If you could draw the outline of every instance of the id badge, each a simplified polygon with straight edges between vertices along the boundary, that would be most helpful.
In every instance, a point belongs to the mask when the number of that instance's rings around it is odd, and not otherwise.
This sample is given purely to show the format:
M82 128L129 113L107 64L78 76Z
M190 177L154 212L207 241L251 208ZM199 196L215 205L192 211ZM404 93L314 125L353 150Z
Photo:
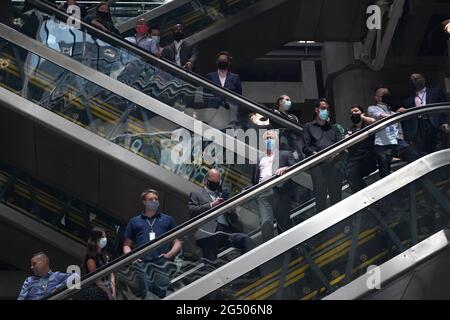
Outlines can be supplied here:
M149 235L149 240L151 241L155 239L156 235L154 232L150 232Z

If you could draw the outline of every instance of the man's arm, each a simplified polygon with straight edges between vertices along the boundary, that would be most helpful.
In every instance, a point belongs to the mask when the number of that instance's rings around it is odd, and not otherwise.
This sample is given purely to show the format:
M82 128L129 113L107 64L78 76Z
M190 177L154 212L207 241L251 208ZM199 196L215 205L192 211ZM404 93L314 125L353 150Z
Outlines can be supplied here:
M22 286L21 290L17 299L18 300L27 300L29 291L29 286L28 277L24 282Z
M367 111L368 116L374 118L375 120L379 120L389 116L389 114L385 113L379 108L375 106L370 106L368 109L368 113Z
M199 53L197 45L192 45L191 57L187 60L192 63L193 68L194 67L198 58Z
M310 130L310 126L309 125L305 125L303 133L303 138L304 142L303 151L304 152L306 156L310 156L317 152L312 148L311 144L312 142Z
M199 197L197 193L193 192L194 193L191 193L189 197L188 208L189 213L191 217L192 218L208 210L213 206L212 203L210 203L200 204L200 202Z

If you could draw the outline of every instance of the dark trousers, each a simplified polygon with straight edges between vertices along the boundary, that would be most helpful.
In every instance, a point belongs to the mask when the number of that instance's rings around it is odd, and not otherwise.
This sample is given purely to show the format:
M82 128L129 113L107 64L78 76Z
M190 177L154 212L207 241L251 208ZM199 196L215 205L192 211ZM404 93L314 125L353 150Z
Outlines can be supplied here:
M233 247L239 249L243 253L251 250L256 246L253 240L247 235L243 233L233 233L231 229L224 225L218 224L215 235L197 240L197 243L202 250L203 256L207 263L213 263L217 260L217 256L220 248L226 247L224 248Z
M440 149L442 144L439 130L434 127L431 123L429 119L418 119L418 127L416 137L414 143L417 150L421 156L429 154L434 152Z
M391 170L391 163L393 158L395 157L408 162L412 162L418 159L419 155L415 149L403 140L398 140L398 145L375 146L374 149L380 174L380 178L385 177L390 174Z
M135 266L138 278L140 290L140 294L143 299L163 299L166 295L167 290L170 285L170 261L164 258L158 258L156 259L144 259L144 261L137 263ZM149 298L148 293L154 294L152 295Z
M341 170L339 166L341 162L337 161L334 163L323 163L311 169L311 174L313 185L313 191L315 199L315 203L316 213L319 213L327 208L327 195L331 196L330 197L330 206L331 206L341 201L342 197L342 175Z
M347 165L346 172L347 179L351 189L353 193L355 193L363 189L367 186L363 179L369 175L377 169L377 164L376 160L374 156L371 155L359 160L349 160Z

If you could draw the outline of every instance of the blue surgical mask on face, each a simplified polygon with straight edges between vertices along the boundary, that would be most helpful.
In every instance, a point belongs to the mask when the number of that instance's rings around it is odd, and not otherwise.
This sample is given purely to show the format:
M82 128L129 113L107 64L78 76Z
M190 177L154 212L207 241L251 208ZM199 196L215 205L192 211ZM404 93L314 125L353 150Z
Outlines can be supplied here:
M102 249L106 247L107 243L107 238L105 237L101 238L100 238L97 243L100 248Z
M146 201L146 208L150 210L155 211L159 208L159 201Z
M285 100L284 103L284 107L287 112L292 106L292 102L289 100Z
M265 141L267 150L273 150L275 144L275 140L273 139L268 139Z
M321 109L319 112L319 118L324 121L327 121L329 118L329 111L326 109Z

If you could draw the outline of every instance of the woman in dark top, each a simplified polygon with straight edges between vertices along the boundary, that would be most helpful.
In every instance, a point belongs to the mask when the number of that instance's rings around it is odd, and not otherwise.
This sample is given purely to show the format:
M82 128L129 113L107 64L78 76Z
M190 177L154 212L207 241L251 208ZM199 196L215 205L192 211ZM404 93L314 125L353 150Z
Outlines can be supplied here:
M97 6L96 11L96 13L94 17L88 17L87 20L89 22L94 26L106 32L111 32L120 35L120 32L115 27L111 17L110 8L107 2L102 2Z
M109 262L109 258L105 249L107 242L105 231L101 228L96 227L91 232L91 234L88 240L87 248L82 266L85 273L90 273ZM90 286L83 290L83 299L94 300L112 300L116 297L114 273L112 273L104 277L103 277Z

